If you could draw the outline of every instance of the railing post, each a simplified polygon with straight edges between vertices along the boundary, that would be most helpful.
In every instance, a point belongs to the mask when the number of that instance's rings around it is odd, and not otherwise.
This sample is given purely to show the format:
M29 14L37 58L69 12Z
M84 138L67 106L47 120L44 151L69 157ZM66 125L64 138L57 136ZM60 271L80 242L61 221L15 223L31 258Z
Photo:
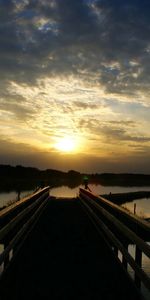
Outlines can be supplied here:
M122 263L123 267L127 270L127 261L124 255L123 255L122 259ZM124 246L128 252L128 244L126 243L124 243Z
M135 257L135 261L141 269L142 266L142 251L137 247L139 246L136 246ZM136 272L134 277L135 279L135 283L136 285L140 290L141 286L141 282L140 278L136 275Z
M4 260L4 270L6 268L9 263L9 253ZM7 248L8 244L8 242L5 242L4 245L4 250Z

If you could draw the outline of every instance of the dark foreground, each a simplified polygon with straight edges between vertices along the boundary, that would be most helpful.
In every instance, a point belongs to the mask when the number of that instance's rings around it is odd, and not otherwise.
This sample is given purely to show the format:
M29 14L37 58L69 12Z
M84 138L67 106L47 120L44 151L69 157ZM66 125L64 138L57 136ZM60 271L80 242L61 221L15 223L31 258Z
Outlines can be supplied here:
M117 261L101 237L97 233L95 229L80 206L77 200L52 200L48 205L33 230L28 237L17 257L12 264L11 268L5 273L0 285L0 300L18 300L43 299L71 299L92 299L90 300L99 299L110 300L114 299L125 300L136 300L141 299L138 293L129 279L125 274Z

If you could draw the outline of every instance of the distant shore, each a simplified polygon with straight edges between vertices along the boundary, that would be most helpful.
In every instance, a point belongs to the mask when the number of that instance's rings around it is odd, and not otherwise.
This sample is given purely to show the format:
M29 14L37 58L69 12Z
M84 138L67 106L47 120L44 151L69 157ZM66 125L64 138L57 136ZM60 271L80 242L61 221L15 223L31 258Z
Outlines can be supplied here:
M68 186L72 188L76 187L83 183L83 179L85 175L87 176L90 184L100 184L104 186L131 186L129 187L136 186L150 186L150 175L142 174L138 174L122 173L118 174L114 173L105 173L85 174L78 172L74 170L69 170L68 172L64 172L57 170L50 169L44 170L40 170L36 168L19 166L0 165L0 191L8 190L12 190L12 188L17 191L21 189L27 190L32 187L34 188L49 185L52 187L56 187L64 185Z

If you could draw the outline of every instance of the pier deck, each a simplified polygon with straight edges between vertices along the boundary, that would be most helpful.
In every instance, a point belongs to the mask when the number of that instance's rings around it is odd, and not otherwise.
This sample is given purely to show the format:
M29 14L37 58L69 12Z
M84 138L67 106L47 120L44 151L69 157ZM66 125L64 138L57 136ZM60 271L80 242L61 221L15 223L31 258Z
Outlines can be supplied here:
M133 284L128 277L123 271L121 266L108 247L102 237L100 237L95 228L85 213L77 199L68 200L62 199L54 199L49 202L32 231L28 236L18 254L2 278L0 286L0 299L2 300L49 299L71 299L92 299L90 300L99 299L110 300L114 299L129 300L136 300L141 299L139 292L134 288Z

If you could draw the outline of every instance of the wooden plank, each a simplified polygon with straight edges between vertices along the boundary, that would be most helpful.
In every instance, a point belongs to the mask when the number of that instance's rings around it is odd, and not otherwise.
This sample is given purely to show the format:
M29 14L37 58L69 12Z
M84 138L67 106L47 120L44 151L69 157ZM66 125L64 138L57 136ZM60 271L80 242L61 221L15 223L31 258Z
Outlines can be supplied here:
M31 233L29 237L24 243L18 256L3 277L0 286L2 298L13 299L17 300L30 298L36 299L38 294L40 299L84 299L88 300L101 298L104 299L126 300L141 299L139 294L127 276L125 275L116 259L109 250L103 239L99 237L94 227L81 208L78 200L74 201L57 200L48 203L35 228Z

